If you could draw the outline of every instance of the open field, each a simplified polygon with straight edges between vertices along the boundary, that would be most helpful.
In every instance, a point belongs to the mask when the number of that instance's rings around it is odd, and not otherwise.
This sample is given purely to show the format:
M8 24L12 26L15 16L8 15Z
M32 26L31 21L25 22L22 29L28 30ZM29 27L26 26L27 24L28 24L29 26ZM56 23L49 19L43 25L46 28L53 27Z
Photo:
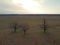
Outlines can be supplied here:
M8 17L4 16L1 16L0 19L0 45L60 45L60 17L58 16L49 16L51 17L47 16L43 16L45 17L41 16L9 16L11 17L7 16ZM16 22L20 25L21 24L29 24L30 28L29 26L29 30L27 30L25 37L23 33L23 32L20 28L16 30L18 31L15 33L11 32L13 31L10 27L10 23L14 23L12 22ZM48 26L47 31L47 33L43 33L43 29L39 27L41 27L43 23L43 19L44 17Z

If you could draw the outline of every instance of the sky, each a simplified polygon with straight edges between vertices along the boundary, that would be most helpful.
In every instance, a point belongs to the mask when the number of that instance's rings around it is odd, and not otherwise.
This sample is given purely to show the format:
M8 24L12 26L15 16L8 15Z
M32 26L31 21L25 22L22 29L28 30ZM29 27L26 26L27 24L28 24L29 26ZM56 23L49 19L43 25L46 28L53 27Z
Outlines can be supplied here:
M60 0L0 0L0 14L60 14Z

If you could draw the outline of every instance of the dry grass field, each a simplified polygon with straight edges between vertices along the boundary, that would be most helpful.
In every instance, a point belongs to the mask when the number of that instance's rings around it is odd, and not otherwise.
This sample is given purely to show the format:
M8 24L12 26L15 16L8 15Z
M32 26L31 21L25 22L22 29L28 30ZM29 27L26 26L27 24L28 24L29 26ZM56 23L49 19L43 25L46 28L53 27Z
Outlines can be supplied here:
M44 16L1 16L0 19L0 45L60 45L60 17L58 16L49 16L51 17L47 16L43 17ZM18 31L15 33L11 32L14 30L10 28L10 23L14 23L12 22L16 22L20 25L21 24L29 24L29 30L27 30L25 37L23 33L23 32L20 28L16 30ZM43 19L44 17L48 26L47 28L47 32L45 33L43 33L43 29L39 27L41 27L43 23Z

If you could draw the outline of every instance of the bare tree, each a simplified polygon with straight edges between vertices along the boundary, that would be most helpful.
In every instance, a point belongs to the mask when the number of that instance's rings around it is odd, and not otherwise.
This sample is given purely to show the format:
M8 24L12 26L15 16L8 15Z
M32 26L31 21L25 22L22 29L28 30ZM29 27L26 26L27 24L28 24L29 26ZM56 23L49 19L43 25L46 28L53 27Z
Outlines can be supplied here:
M29 25L27 24L23 24L18 27L22 28L22 30L25 36L28 29L29 29Z
M44 34L47 30L48 26L46 22L46 19L44 17L43 22L43 23L41 27L44 31Z
M18 28L18 24L19 23L15 22L10 24L10 28L14 30L15 33Z
M44 18L44 20L43 24L44 22L43 27L45 33L47 29L46 20Z

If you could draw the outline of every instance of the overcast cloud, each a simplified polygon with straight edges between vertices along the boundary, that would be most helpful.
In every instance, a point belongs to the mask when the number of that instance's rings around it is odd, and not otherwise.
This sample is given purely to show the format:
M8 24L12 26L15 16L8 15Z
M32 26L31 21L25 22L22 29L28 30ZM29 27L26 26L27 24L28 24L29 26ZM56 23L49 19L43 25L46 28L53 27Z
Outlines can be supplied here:
M27 10L22 7L22 4L16 5L11 1L13 0L0 0L0 14L30 14L34 12L32 12ZM41 12L40 10L40 15L41 13L44 14L60 14L60 1L58 0L33 0L35 1L39 4L40 8L40 9L44 10ZM35 11L34 15L36 13Z

